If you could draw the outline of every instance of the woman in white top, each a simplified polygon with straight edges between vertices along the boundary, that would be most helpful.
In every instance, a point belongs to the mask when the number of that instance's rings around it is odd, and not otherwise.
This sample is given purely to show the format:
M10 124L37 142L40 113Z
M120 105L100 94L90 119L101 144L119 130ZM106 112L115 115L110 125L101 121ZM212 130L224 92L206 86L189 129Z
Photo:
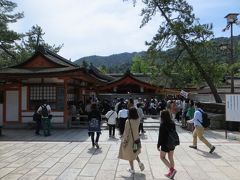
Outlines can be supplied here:
M109 131L109 137L115 137L115 128L116 124L117 114L114 110L114 107L111 107L111 110L108 111L105 116L108 120L107 123L108 121Z

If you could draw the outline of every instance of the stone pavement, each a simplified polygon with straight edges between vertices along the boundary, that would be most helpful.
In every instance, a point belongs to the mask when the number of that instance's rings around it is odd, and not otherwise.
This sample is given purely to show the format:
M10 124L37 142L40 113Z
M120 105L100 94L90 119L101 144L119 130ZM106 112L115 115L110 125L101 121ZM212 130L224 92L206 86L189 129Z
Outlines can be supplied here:
M146 169L142 172L138 169L136 161L136 174L132 175L126 170L129 166L127 161L117 159L120 141L118 138L114 139L108 137L108 131L104 130L100 139L100 143L101 149L92 149L90 139L87 135L87 131L81 129L59 130L54 130L51 137L37 136L33 135L33 130L4 130L3 131L4 136L0 137L0 179L13 180L11 179L32 180L37 179L42 180L55 179L70 180L74 179L83 180L110 180L114 179L119 180L156 180L165 179L164 174L168 171L159 158L159 153L156 148L156 144L158 136L158 129L147 130L147 133L142 138L142 142L143 146L140 158L145 165ZM202 143L198 143L198 150L187 148L191 144L192 138L191 133L178 127L177 130L180 137L181 145L176 148L175 155L175 160L177 172L175 179L184 180L188 180L192 179L197 180L206 180L210 179L217 180L239 179L240 175L240 142L233 140L224 140L224 131L206 131L206 138L217 147L213 154L208 153L208 148Z

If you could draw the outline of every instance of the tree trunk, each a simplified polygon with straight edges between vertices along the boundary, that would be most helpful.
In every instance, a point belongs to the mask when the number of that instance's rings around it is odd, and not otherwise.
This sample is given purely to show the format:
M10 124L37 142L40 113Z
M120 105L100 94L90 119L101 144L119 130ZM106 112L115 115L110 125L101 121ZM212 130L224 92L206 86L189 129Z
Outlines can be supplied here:
M216 102L218 103L222 103L221 97L220 97L214 84L212 80L204 70L203 68L192 51L185 41L177 31L174 31L175 34L179 40L182 44L183 46L187 51L191 58L190 58L193 64L194 63L196 67L209 86L214 97ZM157 5L157 6L166 20L167 22L170 26L171 27L173 26L170 20L163 11L159 5Z

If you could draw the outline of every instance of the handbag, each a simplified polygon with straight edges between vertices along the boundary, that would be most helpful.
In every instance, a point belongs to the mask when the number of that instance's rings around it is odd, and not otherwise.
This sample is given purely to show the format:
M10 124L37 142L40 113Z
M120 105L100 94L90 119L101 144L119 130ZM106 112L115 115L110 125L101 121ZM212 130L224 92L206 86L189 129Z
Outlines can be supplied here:
M131 126L130 120L129 118L129 123L132 136L133 141L133 145L132 149L133 147L133 152L136 153L141 147L141 142L139 137L137 140L134 140L133 132Z
M167 147L169 148L173 148L178 145L180 144L179 137L176 131L174 130L168 130L169 134L168 135Z

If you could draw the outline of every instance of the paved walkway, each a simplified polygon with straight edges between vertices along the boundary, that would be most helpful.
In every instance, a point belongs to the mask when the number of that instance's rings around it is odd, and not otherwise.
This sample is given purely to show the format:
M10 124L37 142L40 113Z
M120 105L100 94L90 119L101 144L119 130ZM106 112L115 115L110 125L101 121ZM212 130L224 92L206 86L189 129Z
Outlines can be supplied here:
M142 138L142 142L143 146L140 158L145 165L146 169L142 172L136 166L136 174L132 175L126 171L129 166L127 161L117 159L120 139L109 139L108 135L108 131L104 130L100 139L100 143L101 149L96 150L91 148L91 144L86 130L76 129L70 130L54 130L51 137L37 136L33 135L33 130L3 130L4 136L0 137L0 179L4 179L8 180L17 179L31 180L38 179L42 180L55 179L70 180L74 179L83 180L110 180L114 179L118 180L122 179L127 180L156 180L165 179L164 174L167 170L159 158L159 153L156 148L158 133L158 129L147 130L147 132ZM198 145L198 150L187 148L191 144L192 138L191 133L184 130L178 127L177 130L180 137L181 145L176 148L175 154L175 158L177 173L175 179L184 180L188 180L192 179L197 180L206 180L211 179L218 180L239 179L240 175L240 142L233 140L224 140L224 131L207 131L206 136L210 142L216 146L216 151L212 154L208 153L208 148L200 142Z

